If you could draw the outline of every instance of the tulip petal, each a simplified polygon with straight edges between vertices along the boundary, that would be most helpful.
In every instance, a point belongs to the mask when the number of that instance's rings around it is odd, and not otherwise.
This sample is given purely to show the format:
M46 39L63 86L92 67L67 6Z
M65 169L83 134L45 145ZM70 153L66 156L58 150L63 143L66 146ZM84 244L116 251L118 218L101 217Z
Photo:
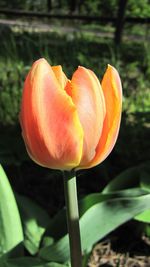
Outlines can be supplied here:
M94 158L88 165L84 166L84 168L90 168L95 166L103 161L109 154L112 150L115 144L118 135L120 124L121 117L122 101L122 88L120 78L118 73L116 69L108 64L108 67L104 75L102 82L102 87L105 100L106 108L106 114L104 122L102 134L96 149L96 154Z
M23 93L20 116L20 120L22 128L22 132L29 154L34 161L43 166L55 169L68 170L77 166L81 160L83 144L83 132L81 124L79 120L76 108L71 98L61 86L57 79L56 70L52 69L45 59L40 59L34 63L26 79Z
M80 121L82 125L84 133L83 153L81 161L80 166L84 165L91 161L95 155L96 151L96 147L101 135L102 128L105 115L105 103L103 94L101 86L95 74L91 71L83 67L78 67L78 68L73 75L70 85L69 82L65 88L67 92L71 97L77 109Z
M59 83L62 88L65 88L66 84L67 84L68 80L66 76L62 70L62 68L59 64L59 66L53 66L51 67L55 75L57 80L58 80Z

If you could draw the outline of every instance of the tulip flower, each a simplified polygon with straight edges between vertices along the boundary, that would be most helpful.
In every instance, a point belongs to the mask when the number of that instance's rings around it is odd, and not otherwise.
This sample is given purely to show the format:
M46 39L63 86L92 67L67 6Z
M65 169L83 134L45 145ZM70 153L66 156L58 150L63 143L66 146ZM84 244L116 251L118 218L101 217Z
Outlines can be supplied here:
M122 89L119 75L116 69L109 65L105 73L101 84L95 74L90 70L80 66L74 73L70 81L64 73L61 66L57 66L51 67L45 59L38 59L33 65L26 79L23 92L20 115L20 121L22 129L22 133L26 146L28 152L31 158L40 165L50 168L62 170L64 175L64 187L70 247L71 263L72 267L82 267L82 254L79 224L79 216L77 196L75 170L93 167L103 161L111 151L117 139L120 124L122 100Z
M120 79L117 70L109 64L101 83L92 71L80 66L74 73L70 81L64 73L61 66L55 66L51 67L45 59L39 59L33 65L25 81L21 105L20 120L22 129L22 133L28 153L33 160L40 165L50 168L63 170L82 169L90 168L100 163L106 158L113 148L117 138L120 124L122 100L122 92Z

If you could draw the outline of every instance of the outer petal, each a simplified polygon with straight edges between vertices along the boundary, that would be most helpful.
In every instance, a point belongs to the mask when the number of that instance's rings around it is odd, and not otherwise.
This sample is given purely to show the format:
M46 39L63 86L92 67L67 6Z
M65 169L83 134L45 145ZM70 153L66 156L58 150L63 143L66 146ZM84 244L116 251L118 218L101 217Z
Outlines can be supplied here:
M121 117L122 101L122 88L120 78L118 73L116 69L108 64L108 67L103 78L102 83L102 87L105 100L106 108L106 114L104 122L103 129L100 140L99 141L96 150L96 154L92 161L88 164L81 168L90 168L102 162L109 154L113 148L115 144L118 135L120 124Z
M75 168L79 163L82 155L83 137L83 132L75 106L72 101L71 97L68 96L65 91L60 85L52 69L45 59L40 59L34 63L26 79L23 93L20 117L23 135L28 151L34 161L43 166L55 169L63 169L65 170Z
M96 147L100 138L104 120L105 114L105 103L103 94L102 89L100 83L95 74L91 71L83 67L78 67L72 78L71 83L67 85L66 90L69 95L71 95L73 101L77 109L80 121L82 125L84 133L83 155L80 164L80 166L84 165L91 161L95 155L96 151Z

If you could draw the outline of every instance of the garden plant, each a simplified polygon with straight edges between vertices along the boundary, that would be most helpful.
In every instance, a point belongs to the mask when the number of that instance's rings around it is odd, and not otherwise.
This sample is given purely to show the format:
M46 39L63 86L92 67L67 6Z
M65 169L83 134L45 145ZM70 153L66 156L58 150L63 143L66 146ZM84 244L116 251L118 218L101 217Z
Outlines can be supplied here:
M102 266L119 267L150 267L150 145L149 141L150 131L150 44L149 17L150 5L148 0L127 0L122 1L114 0L73 1L61 0L52 1L0 0L0 168L0 267L98 267ZM115 37L120 22L120 38Z
M22 98L20 115L19 116L22 130L22 134L29 156L38 164L47 168L61 170L64 181L64 189L66 208L62 210L52 218L35 203L13 192L1 166L1 184L0 188L1 206L1 259L1 266L15 267L20 266L54 267L69 266L76 267L87 266L88 256L94 244L120 225L133 218L144 222L149 222L150 196L147 175L140 175L130 182L130 177L135 175L137 168L124 172L112 181L99 193L86 195L78 202L76 184L76 171L90 168L102 162L110 153L116 141L120 126L122 103L122 88L119 74L115 68L108 65L101 84L93 71L80 66L74 73L71 80L66 77L60 65L51 67L45 59L39 59L33 65L26 78ZM143 168L149 170L148 165L140 165L138 172L142 174ZM24 255L24 245L29 255Z

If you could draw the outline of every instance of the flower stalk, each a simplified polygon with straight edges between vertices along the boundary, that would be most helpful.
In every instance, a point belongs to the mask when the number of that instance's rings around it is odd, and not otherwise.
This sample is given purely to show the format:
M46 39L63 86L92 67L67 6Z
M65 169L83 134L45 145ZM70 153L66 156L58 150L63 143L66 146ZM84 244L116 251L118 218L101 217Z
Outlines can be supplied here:
M80 235L79 220L78 200L77 197L76 178L75 172L69 172L65 171L64 173L63 171L64 183L65 200L66 204L67 222L69 236L70 252L71 263L71 267L80 267L82 266L82 262L81 243Z

